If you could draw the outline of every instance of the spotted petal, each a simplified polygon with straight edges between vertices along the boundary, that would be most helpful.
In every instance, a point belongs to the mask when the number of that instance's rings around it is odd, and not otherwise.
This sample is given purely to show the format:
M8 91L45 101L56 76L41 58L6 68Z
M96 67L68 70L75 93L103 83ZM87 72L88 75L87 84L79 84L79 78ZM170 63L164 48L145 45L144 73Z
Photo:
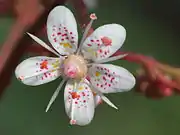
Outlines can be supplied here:
M95 92L96 91L91 88L92 93L93 91L94 99L95 107L96 107L103 102L103 101L100 95L99 95ZM87 80L89 79L85 79L84 82L90 86L91 85L89 81Z
M77 47L78 38L77 25L76 21L73 14L72 13L69 9L63 6L57 6L50 12L47 21L47 30L48 38L53 47L62 55L67 55L72 53L76 51Z
M78 85L77 83L77 89L75 89L74 82L75 81L69 80L66 85L64 94L65 108L67 114L71 120L70 123L82 126L89 124L93 118L94 114L95 107L93 95L91 90L87 84L82 82L81 81Z
M81 50L83 54L86 59L92 59L93 61L97 61L108 58L109 57L113 54L119 49L120 49L124 42L126 37L126 31L124 27L118 24L106 24L108 25L104 25L96 29L85 41L82 47L82 50Z
M26 84L27 85L33 86L40 85L46 83L47 83L54 80L60 76L60 71L58 70L60 66L63 59L63 57L59 58L55 58L42 56L37 56L39 57L32 57L25 60L18 65L15 71L15 74L18 79L22 81L22 83Z
M127 91L131 90L134 87L135 83L135 79L134 77L129 71L122 67L111 65L113 64L96 64L89 68L89 72L88 73L90 77L90 79L91 85L92 85L98 90L103 93L113 93Z

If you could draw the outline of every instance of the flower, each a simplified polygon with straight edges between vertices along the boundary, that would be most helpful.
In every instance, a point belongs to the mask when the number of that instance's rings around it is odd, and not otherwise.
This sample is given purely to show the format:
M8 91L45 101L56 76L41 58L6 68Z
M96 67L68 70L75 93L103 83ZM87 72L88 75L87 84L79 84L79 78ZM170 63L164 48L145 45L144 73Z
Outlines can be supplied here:
M42 46L53 53L59 57L53 57L39 56L30 58L25 60L18 65L15 71L16 77L20 80L26 85L35 86L50 82L56 79L61 76L63 79L58 87L54 93L47 107L46 111L47 111L58 95L59 92L65 82L67 81L64 91L64 96L65 108L66 112L70 119L70 124L75 124L83 126L89 124L93 118L94 114L95 108L103 100L111 106L117 109L117 107L107 98L102 93L113 93L126 91L130 90L134 87L135 83L135 79L133 75L127 70L121 67L110 64L102 64L100 63L108 62L122 58L127 55L121 55L113 57L109 57L113 54L121 47L124 42L126 35L126 31L123 26L116 24L110 24L104 25L98 28L88 37L87 36L89 30L93 22L97 18L94 13L90 16L91 20L85 29L84 34L78 48L78 40L77 25L74 17L71 11L67 8L63 6L57 6L50 12L47 21L47 32L48 38L55 50L54 50L41 40L32 34L28 33L29 36Z

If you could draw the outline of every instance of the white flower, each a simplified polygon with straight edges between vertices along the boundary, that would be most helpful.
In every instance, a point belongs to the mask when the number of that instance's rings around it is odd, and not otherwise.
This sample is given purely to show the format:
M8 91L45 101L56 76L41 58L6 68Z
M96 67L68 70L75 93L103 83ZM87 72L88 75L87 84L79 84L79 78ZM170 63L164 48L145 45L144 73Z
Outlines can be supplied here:
M116 24L110 24L104 25L96 29L90 36L86 38L88 32L91 26L94 19L97 19L94 13L90 15L91 20L85 30L84 34L78 48L78 38L77 25L74 16L70 10L63 6L56 6L50 13L47 20L47 32L48 38L55 50L54 50L41 40L28 32L28 35L41 45L59 57L55 57L57 58L43 56L33 57L25 60L17 66L15 73L17 78L27 85L34 86L40 85L52 81L61 76L63 79L53 95L47 107L46 112L50 107L52 103L53 103L57 96L64 83L67 81L64 92L64 96L65 108L66 112L70 119L70 123L73 124L81 125L81 126L89 124L93 118L94 114L95 108L102 99L111 106L117 109L117 107L106 98L102 93L113 93L126 91L130 90L134 87L135 83L135 79L133 75L127 70L121 67L110 64L102 64L100 63L108 62L122 58L124 55L112 57L109 57L113 54L121 47L124 41L126 36L126 32L123 26Z

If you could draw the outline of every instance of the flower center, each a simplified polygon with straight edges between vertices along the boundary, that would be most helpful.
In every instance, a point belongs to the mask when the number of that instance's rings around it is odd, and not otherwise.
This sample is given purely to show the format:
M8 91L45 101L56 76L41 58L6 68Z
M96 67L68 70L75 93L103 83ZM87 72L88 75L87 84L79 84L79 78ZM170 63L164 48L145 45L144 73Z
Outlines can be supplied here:
M67 59L64 60L64 64L62 65L64 65L63 70L64 75L69 78L76 79L80 79L86 76L87 72L87 66L86 62L82 56L78 55L69 55Z

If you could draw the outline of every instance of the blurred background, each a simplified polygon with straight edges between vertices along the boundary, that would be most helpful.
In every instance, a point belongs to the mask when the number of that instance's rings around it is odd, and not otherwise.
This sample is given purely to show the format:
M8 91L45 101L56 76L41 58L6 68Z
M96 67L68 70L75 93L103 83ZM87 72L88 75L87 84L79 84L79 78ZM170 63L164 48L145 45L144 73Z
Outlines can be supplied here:
M118 111L114 110L104 103L96 108L95 116L91 124L85 127L71 126L68 124L69 120L64 111L63 89L60 93L58 98L48 113L45 113L45 108L49 100L60 81L60 79L48 84L36 87L29 87L22 84L13 76L12 79L12 84L7 88L0 101L0 135L67 135L110 135L114 134L129 135L175 135L180 134L180 130L178 128L180 121L180 106L179 108L180 97L176 96L165 98L161 100L154 100L148 99L132 91L131 92L115 94L109 94L108 97L119 107ZM137 53L141 53L153 57L162 62L177 66L179 65L180 33L180 1L178 0L167 1L159 0L140 0L136 1L132 0L99 0L97 9L91 10L96 13L99 19L94 24L94 28L107 23L118 23L124 26L127 31L127 38L123 47L122 50L127 51L132 51ZM0 45L4 41L12 23L13 23L13 19L5 16L0 18ZM119 61L114 64L124 66L132 72L135 73L138 66L124 61ZM24 56L23 60L28 56Z

